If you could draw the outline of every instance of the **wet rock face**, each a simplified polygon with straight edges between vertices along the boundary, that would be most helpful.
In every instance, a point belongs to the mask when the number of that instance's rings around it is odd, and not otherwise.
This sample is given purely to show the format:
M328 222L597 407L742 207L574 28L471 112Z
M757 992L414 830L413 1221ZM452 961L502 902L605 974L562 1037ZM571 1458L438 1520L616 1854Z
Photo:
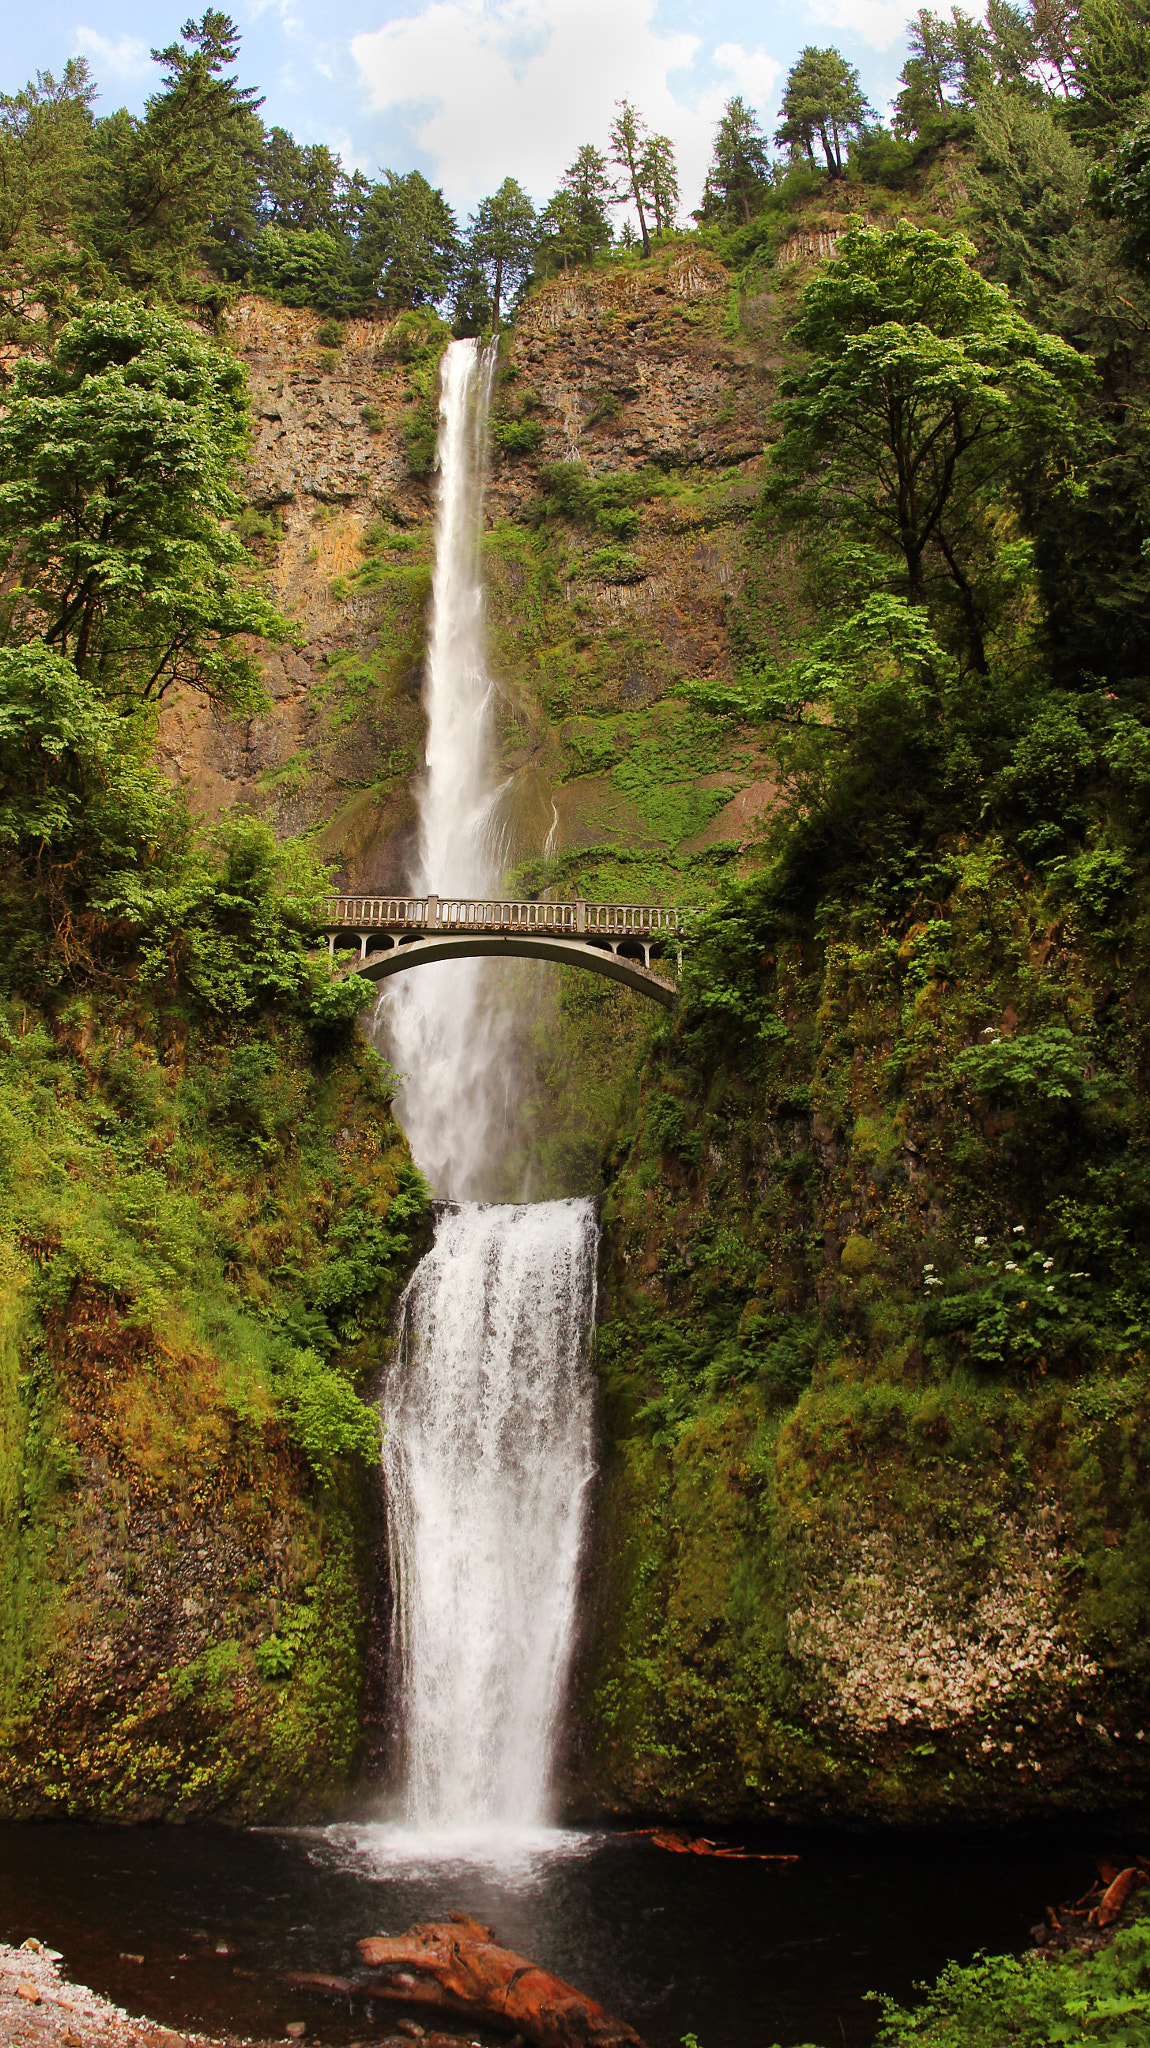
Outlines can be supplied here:
M430 549L431 502L426 480L410 473L403 432L411 395L407 368L387 351L387 322L352 320L338 351L320 345L320 316L246 297L231 313L227 340L248 369L253 441L246 478L247 508L240 528L282 611L298 631L299 645L254 648L272 704L251 720L219 719L203 701L185 693L164 707L158 757L199 816L218 817L238 802L257 809L283 833L315 828L343 812L326 845L355 859L366 843L375 846L381 886L403 862L386 854L389 837L402 846L410 822L406 783L422 743L418 691L404 690L388 658L386 618L382 645L379 601L349 582L364 565L363 536L382 521L418 537L424 557ZM354 671L350 691L343 672L358 662L368 666Z

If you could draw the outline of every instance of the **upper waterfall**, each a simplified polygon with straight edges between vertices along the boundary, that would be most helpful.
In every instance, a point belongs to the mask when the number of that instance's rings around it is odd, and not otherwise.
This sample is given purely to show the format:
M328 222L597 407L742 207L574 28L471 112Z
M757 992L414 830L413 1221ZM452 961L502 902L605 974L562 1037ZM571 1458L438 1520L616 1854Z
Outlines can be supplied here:
M418 791L419 851L411 888L482 898L495 889L504 865L496 815L499 788L492 739L493 686L487 669L480 556L489 408L497 351L468 339L449 343L441 369L438 498L431 618L424 693L428 722L426 769ZM378 1017L402 1082L397 1106L415 1158L438 1190L461 1199L484 1197L505 1111L509 1060L501 1056L504 1011L482 998L487 971L482 961L468 960L425 966L418 975L404 976L380 998Z

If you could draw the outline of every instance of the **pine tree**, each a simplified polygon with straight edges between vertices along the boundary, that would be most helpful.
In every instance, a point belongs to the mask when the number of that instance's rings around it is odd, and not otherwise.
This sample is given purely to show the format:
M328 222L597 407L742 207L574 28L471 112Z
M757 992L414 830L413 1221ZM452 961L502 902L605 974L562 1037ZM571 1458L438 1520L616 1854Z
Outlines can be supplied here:
M664 135L649 136L645 140L639 165L639 180L654 216L656 236L673 230L680 196L673 147L670 138Z
M703 218L730 218L732 212L741 212L745 224L749 223L763 193L769 185L770 172L766 141L756 116L739 95L727 102L716 131L711 165L708 171L701 212Z
M648 132L646 126L631 103L626 99L616 102L619 111L610 129L611 161L625 173L625 180L616 189L611 203L617 205L634 203L638 217L644 258L650 257L650 241L645 208L646 193L642 182L641 163Z
M537 214L529 197L512 177L507 177L495 194L483 199L475 215L470 217L467 252L471 265L485 276L491 295L493 333L499 331L502 301L524 282L530 270L538 238Z
M856 135L873 112L862 93L857 72L835 48L823 49L807 46L790 72L782 102L783 119L775 134L775 143L802 150L814 166L816 138L822 147L831 178L843 175L843 149L852 134Z

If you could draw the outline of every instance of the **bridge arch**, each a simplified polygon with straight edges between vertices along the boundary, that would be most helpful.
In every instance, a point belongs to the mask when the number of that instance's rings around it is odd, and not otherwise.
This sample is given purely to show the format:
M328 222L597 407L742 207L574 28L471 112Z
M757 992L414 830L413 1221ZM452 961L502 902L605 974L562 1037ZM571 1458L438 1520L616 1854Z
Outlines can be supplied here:
M506 935L502 934L446 933L432 937L414 936L353 960L350 971L379 984L396 974L433 961L466 957L541 958L566 964L610 978L669 1008L678 1001L678 988L639 961L605 946L543 934Z

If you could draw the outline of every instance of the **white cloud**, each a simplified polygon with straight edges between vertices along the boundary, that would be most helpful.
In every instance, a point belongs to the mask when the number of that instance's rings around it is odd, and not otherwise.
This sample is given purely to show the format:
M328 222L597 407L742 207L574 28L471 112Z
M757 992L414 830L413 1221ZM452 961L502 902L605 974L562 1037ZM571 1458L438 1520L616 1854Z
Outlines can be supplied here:
M815 0L814 10L819 19L840 30L847 31L860 42L880 51L888 50L905 35L909 9L905 0Z
M605 146L616 99L630 98L653 129L671 135L676 147L685 210L696 204L709 158L715 118L732 90L754 98L777 77L778 67L760 50L747 57L737 45L723 45L716 62L733 77L729 86L678 97L668 81L694 68L700 45L694 34L660 32L654 27L655 0L432 0L432 5L354 38L350 48L375 110L406 115L416 146L426 154L455 204L470 205L510 173L540 200L548 196L582 142Z
M142 39L126 35L113 40L85 25L79 25L74 33L73 54L91 57L101 73L127 79L140 77L147 74L151 67L150 48Z
M736 93L764 116L774 112L776 87L782 71L782 65L762 49L747 52L740 45L728 43L719 46L714 53L714 63L719 70L728 74L728 82L723 89L724 100Z

